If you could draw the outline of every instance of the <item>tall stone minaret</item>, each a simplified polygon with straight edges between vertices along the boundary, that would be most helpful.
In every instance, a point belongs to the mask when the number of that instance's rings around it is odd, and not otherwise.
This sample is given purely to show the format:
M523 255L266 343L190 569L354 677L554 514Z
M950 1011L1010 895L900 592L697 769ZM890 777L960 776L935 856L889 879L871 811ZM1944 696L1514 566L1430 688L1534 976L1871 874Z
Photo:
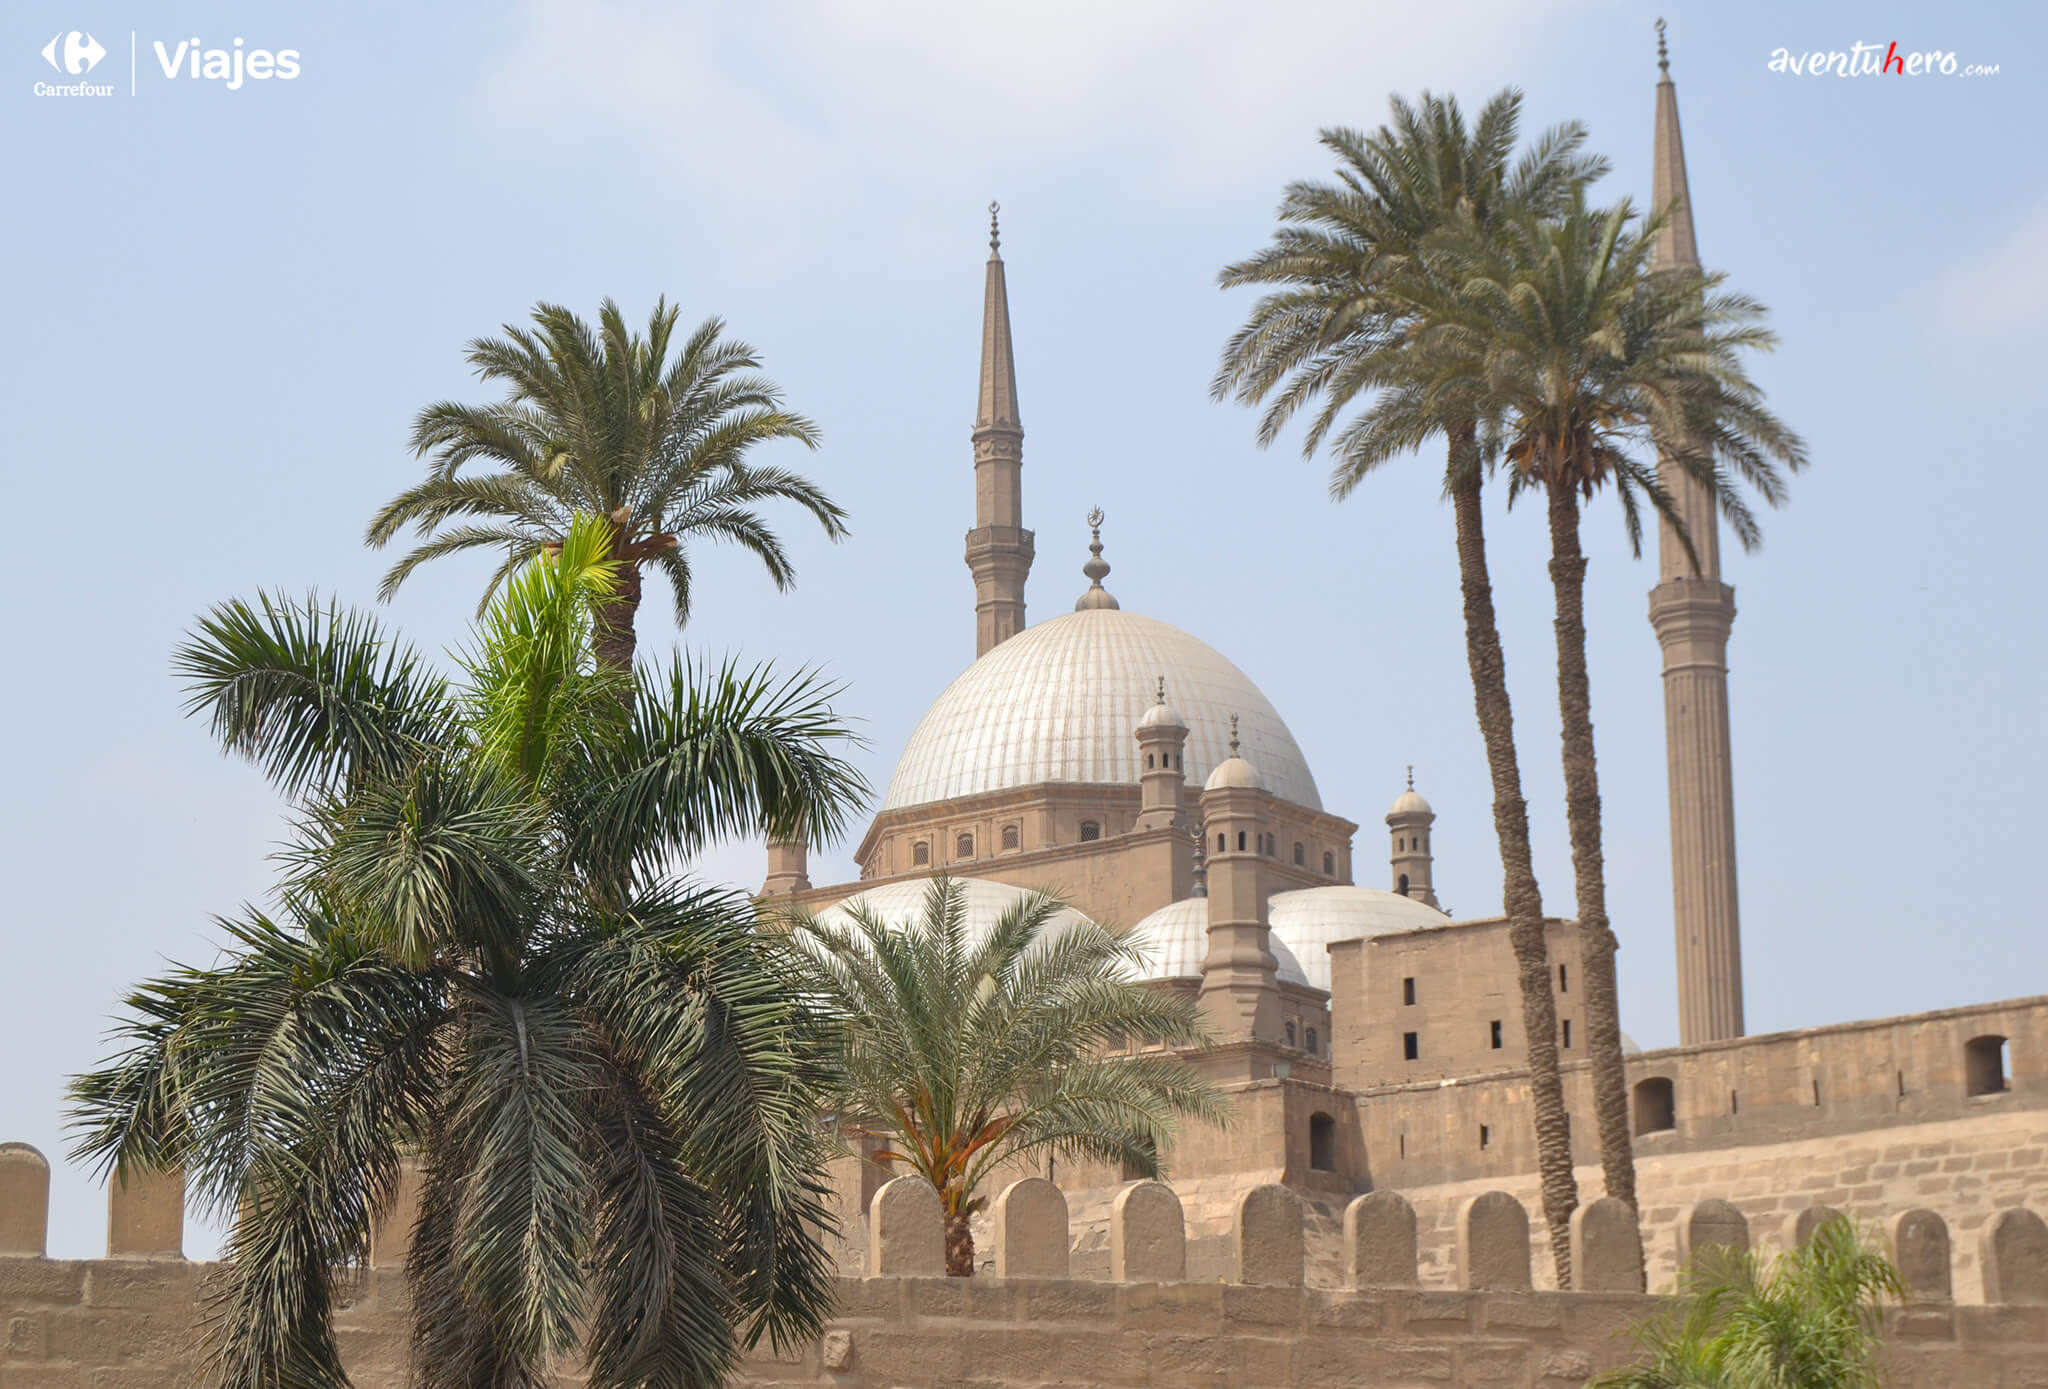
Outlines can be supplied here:
M1733 589L1721 581L1717 515L1710 494L1667 458L1659 471L1692 540L1697 565L1668 521L1659 525L1659 583L1650 592L1649 614L1663 653L1681 1045L1740 1036L1744 1028L1726 649L1735 610ZM1663 20L1658 20L1660 81L1656 90L1653 205L1676 208L1654 250L1655 267L1700 267L1674 85L1669 77Z
M998 205L991 202L991 253L987 262L978 408L973 435L976 489L976 526L966 536L965 558L976 585L977 658L1025 627L1025 586L1034 554L1034 533L1022 527L1021 486L1022 427L1018 412L1016 378L1004 265L999 253Z

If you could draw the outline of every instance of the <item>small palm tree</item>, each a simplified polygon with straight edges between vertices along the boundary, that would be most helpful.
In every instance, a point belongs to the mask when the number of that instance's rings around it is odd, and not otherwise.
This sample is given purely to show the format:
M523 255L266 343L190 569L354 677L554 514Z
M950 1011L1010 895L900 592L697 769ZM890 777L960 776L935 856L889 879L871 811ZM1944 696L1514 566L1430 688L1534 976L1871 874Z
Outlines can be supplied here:
M395 1196L402 1157L419 1161L425 1183L409 1261L416 1383L427 1386L530 1387L580 1348L595 1386L720 1385L741 1342L798 1340L817 1331L832 1299L814 1073L825 1059L745 896L676 883L666 864L726 831L831 832L859 801L860 779L832 750L847 739L815 681L724 670L708 680L680 663L629 710L616 697L625 676L591 656L592 613L614 592L608 528L593 520L571 525L559 555L536 560L505 585L452 685L360 616L311 603L226 604L206 619L176 661L225 749L251 757L291 799L296 821L276 910L228 919L221 959L146 982L128 999L120 1054L73 1084L76 1155L114 1171L184 1169L200 1201L232 1222L212 1317L210 1380L233 1389L345 1382L331 1325L333 1300Z
M1590 705L1583 607L1586 560L1579 540L1580 504L1610 485L1620 502L1631 551L1641 555L1641 500L1647 500L1690 548L1691 538L1658 473L1658 454L1707 491L1747 550L1759 543L1758 527L1738 488L1745 483L1772 506L1785 496L1778 464L1797 471L1806 461L1804 445L1766 406L1743 364L1744 353L1775 346L1759 302L1721 290L1724 276L1649 267L1664 217L1639 220L1627 200L1609 210L1591 209L1578 189L1567 207L1550 215L1517 208L1492 237L1465 236L1450 253L1464 276L1449 295L1418 291L1440 327L1430 353L1461 365L1501 411L1511 499L1537 489L1548 502L1564 771L1581 943L1587 1036L1606 1192L1634 1205L1635 1187L1614 958L1616 945L1605 902L1601 804Z
M1227 345L1211 393L1249 403L1269 400L1257 436L1262 447L1271 444L1300 410L1321 399L1304 439L1305 457L1327 444L1336 459L1330 482L1333 497L1346 498L1375 470L1441 436L1448 446L1443 493L1452 502L1471 680L1491 776L1510 936L1518 967L1544 1206L1560 1287L1570 1287L1568 1224L1577 1199L1558 1058L1557 1026L1543 926L1484 535L1482 436L1499 412L1462 361L1425 351L1437 324L1407 287L1414 277L1459 277L1459 266L1433 247L1455 228L1484 240L1512 209L1547 212L1606 169L1605 160L1580 153L1586 134L1576 122L1549 131L1512 167L1522 96L1511 88L1492 97L1469 128L1455 98L1392 99L1393 122L1369 136L1345 129L1325 130L1321 142L1339 159L1336 183L1299 182L1288 187L1272 245L1221 272L1221 284L1274 286Z
M479 613L502 582L542 550L559 545L576 515L597 515L607 526L606 554L619 568L596 631L599 660L616 669L631 668L644 566L653 565L669 578L679 627L692 611L690 541L733 542L759 558L780 590L792 587L795 572L783 544L754 509L765 501L791 501L811 514L834 541L845 536L844 512L813 483L789 469L751 465L747 457L756 444L789 438L816 449L819 431L809 419L784 409L779 388L757 372L760 356L744 342L723 339L723 321L707 318L670 359L680 309L658 299L644 336L630 332L615 302L601 305L597 333L567 308L545 303L535 306L532 331L506 324L504 338L472 340L466 358L482 380L505 383L507 399L482 407L442 401L419 412L411 435L415 456L431 456L429 478L386 504L369 525L366 542L381 549L409 524L429 538L391 567L379 593L385 600L424 561L473 548L501 548L505 558L487 586ZM500 469L480 476L460 472L478 460Z
M1128 1036L1148 1036L1169 1047L1201 1046L1205 1036L1193 1000L1133 981L1144 952L1133 940L1071 916L1057 898L1041 893L1018 899L983 936L969 927L964 886L936 877L915 920L888 923L856 902L843 927L799 911L789 919L791 948L808 998L837 1040L840 1131L881 1136L889 1143L873 1160L903 1166L932 1183L945 1208L948 1275L971 1276L976 1263L970 1219L987 1204L980 1184L1001 1163L1040 1154L1105 1161L1151 1177L1183 1116L1222 1122L1227 1102L1188 1065L1170 1054L1106 1055Z
M1732 1254L1716 1245L1703 1252L1682 1278L1680 1303L1675 1312L1637 1329L1637 1340L1645 1355L1639 1364L1598 1377L1588 1389L1875 1389L1882 1384L1880 1319L1886 1300L1904 1296L1900 1276L1875 1241L1865 1240L1845 1218L1826 1221L1806 1244L1782 1254L1766 1271L1754 1251Z

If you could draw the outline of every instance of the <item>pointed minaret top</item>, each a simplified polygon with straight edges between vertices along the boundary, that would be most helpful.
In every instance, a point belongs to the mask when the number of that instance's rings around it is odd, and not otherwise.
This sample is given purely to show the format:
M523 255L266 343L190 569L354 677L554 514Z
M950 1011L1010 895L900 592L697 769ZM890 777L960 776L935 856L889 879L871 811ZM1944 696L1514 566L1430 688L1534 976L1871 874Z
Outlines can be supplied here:
M999 254L998 204L990 203L991 228L991 251L986 270L984 318L978 405L975 426L977 435L984 431L997 430L1022 435L1017 402L1016 372L1004 264Z
M1700 268L1675 89L1669 74L1669 58L1664 36L1664 20L1657 21L1660 78L1656 94L1652 205L1654 210L1674 209L1655 246L1653 268Z
M992 200L989 206L991 233L990 238L991 259L1000 259L999 252L999 202Z

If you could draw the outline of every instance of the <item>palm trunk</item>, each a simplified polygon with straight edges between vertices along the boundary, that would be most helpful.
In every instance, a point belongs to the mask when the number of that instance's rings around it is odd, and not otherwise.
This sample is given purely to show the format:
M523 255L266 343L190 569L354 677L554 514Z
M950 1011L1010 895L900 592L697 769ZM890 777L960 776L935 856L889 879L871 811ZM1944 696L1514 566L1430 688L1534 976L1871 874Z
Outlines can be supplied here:
M968 1215L948 1212L945 1218L945 1240L947 1277L969 1277L975 1274L975 1244Z
M1606 1194L1636 1205L1635 1181L1620 1030L1615 961L1616 941L1605 909L1601 803L1590 706L1583 605L1586 562L1580 546L1578 497L1574 487L1553 482L1548 488L1560 708L1562 723L1562 756L1576 888L1585 1014L1585 1041L1590 1064Z
M1504 875L1504 902L1521 990L1544 1213L1560 1290L1571 1288L1569 1223L1577 1198L1559 1064L1556 1023L1539 888L1533 870L1526 803L1520 785L1511 707L1486 558L1480 477L1475 474L1452 490L1470 673L1494 791L1494 815ZM1452 444L1454 452L1470 445L1470 434Z
M598 607L595 625L595 653L599 666L631 675L636 647L635 619L642 595L642 576L637 565L628 561L620 564L617 573L617 590L614 598ZM632 707L632 693L629 688L625 696L628 709Z

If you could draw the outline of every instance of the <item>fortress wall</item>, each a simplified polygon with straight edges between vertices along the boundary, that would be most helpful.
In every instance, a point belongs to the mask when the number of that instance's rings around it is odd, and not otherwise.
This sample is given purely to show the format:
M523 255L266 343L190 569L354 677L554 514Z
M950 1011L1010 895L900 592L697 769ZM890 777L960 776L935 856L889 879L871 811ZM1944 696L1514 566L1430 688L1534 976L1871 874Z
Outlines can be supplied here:
M2048 1109L2048 998L2034 998L1661 1050L1628 1058L1632 1103L1644 1081L1669 1081L1675 1126L1637 1137L1638 1158L1759 1147L1947 1122L1967 1131L1980 1120L2016 1110ZM1373 1184L1408 1190L1429 1185L1505 1179L1535 1172L1536 1158L1526 1070L1418 1078L1411 1084L1362 1089L1357 1099ZM1574 1161L1593 1165L1598 1159L1590 1074L1583 1060L1564 1066L1565 1098L1572 1122ZM1969 1043L1986 1036L2008 1038L2010 1063L2004 1090L1973 1096ZM1340 1040L1359 1024L1339 1008L1333 1025Z
M1677 1270L1676 1221L1686 1205L1711 1197L1727 1198L1745 1214L1758 1248L1781 1249L1787 1224L1804 1208L1817 1203L1839 1210L1860 1224L1872 1225L1905 1208L1930 1207L1946 1220L1954 1241L1954 1286L1957 1299L1970 1302L1983 1296L1977 1237L1996 1210L2022 1205L2048 1214L2048 1110L2011 1110L1972 1118L1740 1148L1664 1154L1638 1147L1637 1176L1651 1289L1671 1288ZM1555 1286L1534 1173L1401 1189L1418 1211L1422 1283L1447 1288L1454 1278L1454 1220L1459 1203L1482 1191L1497 1188L1515 1194L1531 1210L1537 1287ZM1582 1202L1601 1194L1601 1174L1596 1163L1576 1169Z
M1176 1193L1156 1183L1134 1184L1114 1206L1113 1283L1067 1277L1066 1203L1044 1179L1020 1180L993 1203L1000 1274L959 1281L931 1275L944 1259L938 1195L915 1178L881 1187L870 1211L871 1261L879 1276L838 1281L838 1312L817 1343L748 1355L736 1383L918 1388L969 1383L989 1389L1065 1384L1306 1386L1427 1382L1565 1389L1630 1356L1626 1331L1667 1306L1635 1291L1643 1244L1627 1207L1610 1202L1587 1212L1574 1234L1582 1289L1561 1293L1531 1290L1528 1213L1502 1192L1459 1205L1455 1292L1415 1287L1414 1212L1391 1192L1364 1198L1345 1214L1347 1283L1367 1285L1331 1290L1304 1287L1303 1204L1285 1188L1267 1185L1243 1193L1233 1221L1231 1281L1190 1281L1182 1250L1186 1227ZM40 1241L44 1213L28 1153L15 1149L0 1175L0 1385L63 1389L123 1389L200 1383L204 1295L218 1268L180 1261L147 1238L129 1258L51 1262L21 1244ZM1906 1260L1917 1296L1887 1315L1887 1365L1901 1389L1961 1384L2016 1389L2048 1380L2048 1224L2027 1213L2005 1213L1994 1248L2003 1303L1980 1306L1948 1299L1946 1260ZM401 1389L406 1376L406 1290L388 1248L360 1272L335 1320L344 1355L360 1389ZM138 1194L116 1248L136 1229L169 1229L134 1217L164 1214L168 1184ZM1915 1249L1941 1251L1947 1233L1929 1217ZM1737 1238L1725 1217L1710 1228Z

